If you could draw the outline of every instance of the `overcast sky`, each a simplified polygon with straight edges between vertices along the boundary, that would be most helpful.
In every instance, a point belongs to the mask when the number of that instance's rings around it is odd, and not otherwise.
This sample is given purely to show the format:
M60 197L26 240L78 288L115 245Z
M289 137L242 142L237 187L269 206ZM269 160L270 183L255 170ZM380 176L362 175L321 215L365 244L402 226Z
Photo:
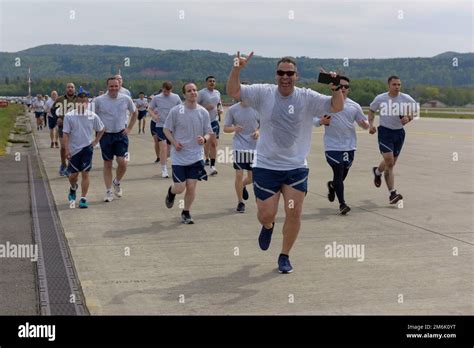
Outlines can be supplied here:
M239 50L245 53L254 50L257 55L269 57L294 56L306 56L314 58L381 58L404 57L429 57L446 51L473 52L473 20L474 2L470 0L373 1L351 0L271 1L267 0L251 1L165 1L161 0L149 1L93 0L71 1L10 1L0 0L0 52L14 52L39 45L56 43L67 44L99 44L180 50L199 49L228 53L233 53Z

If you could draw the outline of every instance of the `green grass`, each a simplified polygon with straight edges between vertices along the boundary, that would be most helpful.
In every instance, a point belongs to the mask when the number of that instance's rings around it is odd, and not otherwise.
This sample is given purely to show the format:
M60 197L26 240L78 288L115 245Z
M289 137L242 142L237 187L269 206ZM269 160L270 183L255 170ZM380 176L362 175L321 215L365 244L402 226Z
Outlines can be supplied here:
M8 137L10 132L14 127L16 117L24 111L24 105L9 104L9 106L5 108L0 108L0 156L5 156L5 149L8 141Z

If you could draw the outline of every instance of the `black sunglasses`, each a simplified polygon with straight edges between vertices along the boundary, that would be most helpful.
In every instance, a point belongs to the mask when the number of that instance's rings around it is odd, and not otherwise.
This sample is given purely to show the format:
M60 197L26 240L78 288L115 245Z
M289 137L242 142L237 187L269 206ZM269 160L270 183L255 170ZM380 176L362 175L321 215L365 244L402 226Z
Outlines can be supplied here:
M296 71L289 71L277 70L277 75L280 76L284 76L285 74L290 77L293 77L291 76L295 75Z
M350 87L350 85L340 85L341 87L341 89L349 89Z

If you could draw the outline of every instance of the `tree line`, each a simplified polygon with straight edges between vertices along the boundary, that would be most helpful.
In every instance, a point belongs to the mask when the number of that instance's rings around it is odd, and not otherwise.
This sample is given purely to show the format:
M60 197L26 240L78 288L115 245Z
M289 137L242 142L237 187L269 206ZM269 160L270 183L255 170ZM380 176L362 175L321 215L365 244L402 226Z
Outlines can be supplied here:
M415 100L421 104L431 100L438 100L449 106L463 106L469 103L474 103L474 89L466 87L445 87L424 85L410 86L404 86L402 81L402 91L411 95ZM68 76L70 77L46 78L39 78L34 80L32 84L32 95L41 94L50 94L52 90L56 90L60 95L65 92L65 87L68 82L74 82L77 89L81 86L93 96L97 96L100 90L106 91L105 80L93 80L87 79L81 76ZM361 79L352 79L350 83L351 88L349 97L363 106L368 106L375 96L386 91L387 87L386 83L379 80ZM124 86L130 90L134 98L138 97L138 93L142 91L148 96L156 93L159 91L164 80L128 80L124 79ZM25 80L18 77L13 79L6 77L0 81L0 96L27 96L27 84ZM314 81L299 81L296 86L310 88L324 94L330 94L327 86L318 83ZM226 95L225 86L226 81L217 81L217 89L222 93L224 102L230 102L231 98ZM183 80L172 81L174 86L174 92L181 95L181 88L185 81ZM203 80L194 80L199 89L205 87L205 82Z

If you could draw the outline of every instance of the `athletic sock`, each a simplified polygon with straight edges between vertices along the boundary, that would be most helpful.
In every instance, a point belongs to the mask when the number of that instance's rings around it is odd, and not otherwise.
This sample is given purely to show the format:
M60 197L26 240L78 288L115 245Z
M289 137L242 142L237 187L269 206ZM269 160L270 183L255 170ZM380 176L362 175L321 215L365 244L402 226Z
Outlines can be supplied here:
M183 210L182 213L184 215L187 217L191 216L190 215L189 210Z
M379 176L382 174L377 167L375 170L375 174Z
M216 159L210 159L210 165L211 167L216 165L215 164Z
M166 171L167 170L167 166L165 165L161 165L161 167L162 171Z
M396 189L392 189L388 191L391 193L396 193Z
M173 198L176 194L173 194L171 191L171 185L168 190L168 195Z
M120 181L119 181L115 178L113 181L114 184L116 185L120 185Z
M281 253L280 252L280 257L283 256L287 257L288 259L289 257L289 255Z

